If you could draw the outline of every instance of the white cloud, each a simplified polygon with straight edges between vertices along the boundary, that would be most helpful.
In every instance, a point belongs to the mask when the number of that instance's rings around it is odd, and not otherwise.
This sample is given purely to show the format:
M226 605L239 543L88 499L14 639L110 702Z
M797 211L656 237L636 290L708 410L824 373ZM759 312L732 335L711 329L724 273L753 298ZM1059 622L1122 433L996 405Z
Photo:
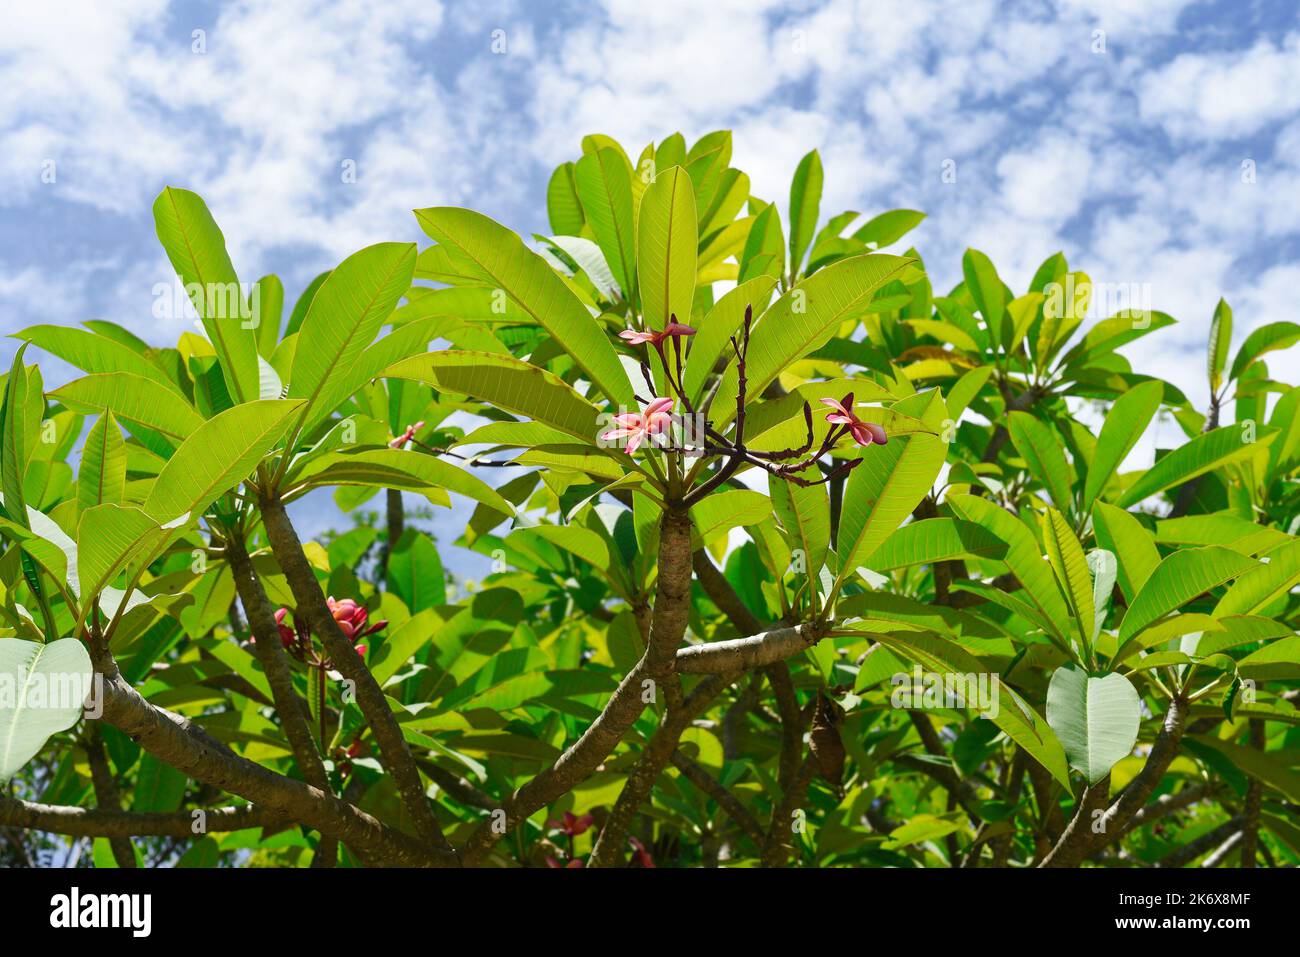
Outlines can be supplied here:
M1300 112L1300 33L1291 33L1279 45L1263 39L1247 50L1210 53L1184 53L1147 77L1142 84L1140 100L1143 117L1161 123L1173 136L1189 139L1213 139L1248 136L1277 121Z

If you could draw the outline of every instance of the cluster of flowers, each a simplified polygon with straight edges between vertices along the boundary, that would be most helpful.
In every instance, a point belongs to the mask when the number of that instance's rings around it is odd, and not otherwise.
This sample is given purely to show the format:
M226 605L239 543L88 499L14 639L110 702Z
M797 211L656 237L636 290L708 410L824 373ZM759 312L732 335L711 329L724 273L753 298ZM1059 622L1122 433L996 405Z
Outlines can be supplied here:
M361 638L376 633L387 626L388 620L381 620L368 624L368 610L351 598L338 601L332 596L327 599L327 605L333 618L342 632L354 645L358 654L365 655L366 646L358 643ZM316 663L311 644L310 632L305 623L295 618L296 627L290 627L285 621L289 610L282 607L276 611L275 618L281 641L286 651L302 660Z
M673 421L673 410L677 400L671 397L653 397L641 412L624 413L613 417L616 427L600 434L601 441L627 440L624 449L628 454L634 453L643 443L667 432ZM681 394L681 340L696 334L696 330L673 320L661 331L624 330L618 336L633 346L649 344L656 350L669 381ZM888 443L885 431L879 424L862 421L853 410L855 394L849 393L841 400L824 398L819 401L834 410L826 415L826 422L840 426L861 446ZM677 355L678 380L674 383L663 346L670 340Z

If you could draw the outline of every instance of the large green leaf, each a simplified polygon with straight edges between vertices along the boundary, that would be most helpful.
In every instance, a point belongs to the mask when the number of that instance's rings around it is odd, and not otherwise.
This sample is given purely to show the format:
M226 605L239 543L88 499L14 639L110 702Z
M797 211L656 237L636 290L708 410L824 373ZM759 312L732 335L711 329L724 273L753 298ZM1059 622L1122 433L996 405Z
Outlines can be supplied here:
M87 437L83 447L78 478L78 506L83 511L99 504L121 502L125 491L127 459L125 443L110 410L98 419Z
M1247 441L1247 434L1239 425L1229 425L1201 434L1159 459L1151 469L1129 487L1116 504L1122 508L1126 508L1162 491L1209 471L1248 457L1275 438L1277 432L1270 427L1257 430L1255 442Z
M419 451L381 448L332 452L313 457L291 478L294 486L349 485L367 485L418 490L431 487L447 489L482 503L506 515L512 515L515 511L503 497L480 479L461 468Z
M39 752L52 735L70 728L81 716L84 701L90 692L93 669L88 653L81 641L70 637L43 643L0 637L0 677L11 692L12 701L0 708L0 784L5 783Z
M720 298L701 321L697 322L697 332L690 342L684 375L684 388L694 404L702 398L709 377L718 361L723 358L734 361L730 343L731 337L739 335L747 309L753 306L753 316L761 315L768 305L776 279L770 276L764 275L740 284Z
M1276 600L1287 594L1300 583L1300 542L1293 541L1269 552L1267 564L1261 564L1247 571L1229 588L1215 608L1215 615L1219 617L1230 615L1249 615L1257 613Z
M822 162L817 151L813 150L802 158L793 177L790 194L790 269L792 276L799 272L806 252L812 240L818 218L824 177Z
M15 334L15 338L23 340L70 363L77 368L92 374L112 374L127 373L144 378L172 393L171 401L182 396L181 388L161 367L134 349L115 340L91 331L64 326L36 325Z
M185 514L203 510L217 497L245 479L284 435L294 414L302 411L303 400L256 400L229 409L207 421L182 443L160 472L143 507L146 513L159 522L169 522Z
M1007 544L1008 548L1003 560L1007 567L1016 577L1045 622L1050 624L1062 638L1066 633L1064 625L1070 617L1065 599L1048 562L1044 561L1039 545L1031 531L1013 514L981 497L969 495L948 495L946 501L960 517L983 526Z
M1162 382L1148 381L1135 386L1115 401L1100 431L1092 461L1089 465L1083 495L1083 510L1087 511L1115 472L1142 436L1160 404L1164 390Z
M679 322L689 324L696 282L698 236L696 204L690 175L680 167L673 167L658 174L643 196L638 216L638 275L645 322L651 328L662 329L674 314Z
M446 588L443 567L436 546L428 536L413 529L406 529L388 557L387 570L387 589L399 597L412 614L446 603Z
M1251 332L1241 346L1233 363L1229 376L1230 380L1236 380L1261 356L1269 352L1288 348L1300 341L1300 324L1283 321L1264 325Z
M1052 428L1030 413L1012 411L1008 418L1007 427L1013 443L1027 463L1031 473L1048 491L1058 509L1070 511L1073 503L1071 491L1071 480L1073 472L1066 460L1064 451Z
M942 561L975 558L1004 559L1008 546L991 531L975 523L946 517L941 517L910 522L892 533L871 556L869 562L873 571L882 572L897 568Z
M83 411L111 413L117 418L160 434L174 444L179 444L206 421L184 398L172 393L154 381L130 373L104 374L88 375L70 382L51 393L52 397L71 408Z
M1003 323L1007 299L1004 285L989 257L978 250L968 248L963 255L962 268L966 287L984 319L996 351L1003 341Z
M1048 508L1047 520L1043 525L1043 536L1046 553L1076 625L1076 632L1083 648L1088 648L1095 625L1095 609L1092 578L1080 543L1067 521L1056 508Z
M1108 774L1116 763L1131 753L1136 741L1141 719L1141 703L1135 688L1127 678L1115 672L1104 677L1092 676L1072 666L1057 668L1050 680L1047 693L1047 721L1059 738L1071 766L1083 773L1090 784L1095 784Z
M830 505L826 486L822 483L806 486L783 480L769 480L769 490L772 504L794 548L802 551L803 567L810 579L815 580L826 559L830 544ZM798 477L808 480L820 479L820 471L814 466L809 466Z
M845 259L820 270L780 297L754 324L748 356L746 400L752 402L792 363L825 344L845 320L862 316L878 289L915 260L877 253ZM737 371L734 363L727 369L711 411L715 426L720 430L734 419L737 389Z
M1160 562L1160 556L1152 536L1131 514L1103 502L1096 502L1093 507L1094 530L1100 546L1116 555L1120 588L1128 602L1132 601Z
M344 259L320 286L303 321L290 379L288 397L306 399L302 422L307 425L324 416L353 391L349 374L362 354L371 343L405 291L410 285L417 251L414 243L384 243L370 246Z
M855 574L858 567L870 565L872 554L898 527L929 492L944 462L947 446L939 437L925 434L894 436L885 446L874 445L860 450L862 462L851 472L845 485L839 529L837 551L840 557L840 568L837 584Z
M257 332L251 320L251 308L245 299L222 234L204 201L192 191L167 187L158 195L153 208L157 235L200 316L204 328L216 351L229 394L238 404L256 399L259 394Z
M395 363L383 371L383 377L422 381L442 391L475 397L501 409L523 415L594 445L599 431L600 412L594 406L554 374L512 357L486 353L447 350L433 354L413 356Z
M1121 624L1119 635L1121 642L1129 640L1144 628L1169 613L1178 609L1196 596L1258 567L1258 562L1233 550L1219 546L1181 549L1167 556L1151 574L1130 605Z
M1065 787L1070 787L1065 752L1052 727L1007 684L999 680L996 685L996 708L991 708L983 714L1045 768ZM873 634L881 645L940 674L967 677L989 674L989 666L954 642L923 632L898 632Z
M619 150L604 147L584 155L575 166L576 195L581 200L582 210L609 267L625 299L633 302L637 272L636 255L636 230L631 181L632 171L625 156Z
M560 276L541 257L527 249L515 233L479 213L452 207L435 207L415 211L423 230L439 243L453 248L471 261L485 280L501 290L546 330L560 348L564 349L597 388L615 403L631 407L634 401L632 386L603 327L571 291Z

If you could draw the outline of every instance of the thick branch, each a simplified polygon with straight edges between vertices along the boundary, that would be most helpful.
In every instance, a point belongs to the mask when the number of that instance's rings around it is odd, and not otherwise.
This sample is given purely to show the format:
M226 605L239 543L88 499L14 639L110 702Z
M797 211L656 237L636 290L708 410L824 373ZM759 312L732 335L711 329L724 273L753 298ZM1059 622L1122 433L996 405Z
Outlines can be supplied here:
M830 625L814 622L785 627L743 638L694 645L677 651L677 669L680 674L715 674L730 671L743 671L777 662L793 656L815 644L829 632Z
M121 677L113 661L101 659L96 666L102 676L103 718L128 735L150 753L194 779L240 796L284 818L335 836L372 858L403 866L455 866L455 855L426 847L404 833L391 829L351 804L300 781L277 774L234 753L187 719L148 703Z
M109 813L120 811L120 798L117 783L107 759L102 740L100 721L88 720L85 725L85 744L97 806L101 810ZM121 835L104 835L109 838L111 851L118 868L136 868L137 864L134 849L129 838Z
M676 661L675 652L684 635L690 611L691 568L690 536L692 527L688 512L680 508L668 508L661 519L656 596L647 647L640 661L624 678L599 715L578 740L561 754L554 764L521 787L503 803L500 812L481 822L462 850L462 860L467 864L478 864L502 836L541 807L547 806L589 776L612 752L648 704L655 700L661 685L672 675Z
M137 813L113 810L47 805L0 796L0 825L33 829L77 837L123 838L153 836L193 838L200 834L236 831L256 827L271 828L287 824L285 816L261 807L250 805L168 813Z
M274 609L253 567L241 536L233 533L228 539L226 550L238 594L254 638L253 647L271 689L276 710L301 772L307 783L324 792L331 790L327 774L303 710L303 703L296 692L288 662L278 632ZM332 837L323 834L312 866L332 867L337 861L337 845Z
M392 776L405 808L410 815L421 838L444 851L450 848L433 811L412 754L382 689L332 615L282 502L276 493L261 497L261 515L273 550L297 603L295 614L304 616L315 634L321 639L332 664L354 687L357 702L371 728L387 769Z

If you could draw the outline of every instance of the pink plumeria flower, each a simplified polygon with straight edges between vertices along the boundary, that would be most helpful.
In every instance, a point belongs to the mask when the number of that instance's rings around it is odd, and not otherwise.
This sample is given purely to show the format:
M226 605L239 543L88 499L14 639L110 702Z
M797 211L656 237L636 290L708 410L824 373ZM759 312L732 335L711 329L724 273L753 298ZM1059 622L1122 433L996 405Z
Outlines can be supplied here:
M619 337L633 345L637 345L649 343L658 348L668 339L674 337L692 336L696 333L696 329L677 322L674 318L662 331L656 332L652 330L645 331L625 330L619 333Z
M883 445L887 443L887 436L884 429L876 423L864 422L853 412L854 394L849 392L842 401L823 397L820 402L834 410L826 416L826 421L833 424L848 426L850 433L859 446L869 446L873 443Z
M625 450L628 454L634 453L646 439L660 435L670 427L672 420L671 411L674 405L674 399L666 397L655 397L646 407L643 413L634 412L621 414L614 417L614 421L617 427L600 434L601 441L627 439Z

